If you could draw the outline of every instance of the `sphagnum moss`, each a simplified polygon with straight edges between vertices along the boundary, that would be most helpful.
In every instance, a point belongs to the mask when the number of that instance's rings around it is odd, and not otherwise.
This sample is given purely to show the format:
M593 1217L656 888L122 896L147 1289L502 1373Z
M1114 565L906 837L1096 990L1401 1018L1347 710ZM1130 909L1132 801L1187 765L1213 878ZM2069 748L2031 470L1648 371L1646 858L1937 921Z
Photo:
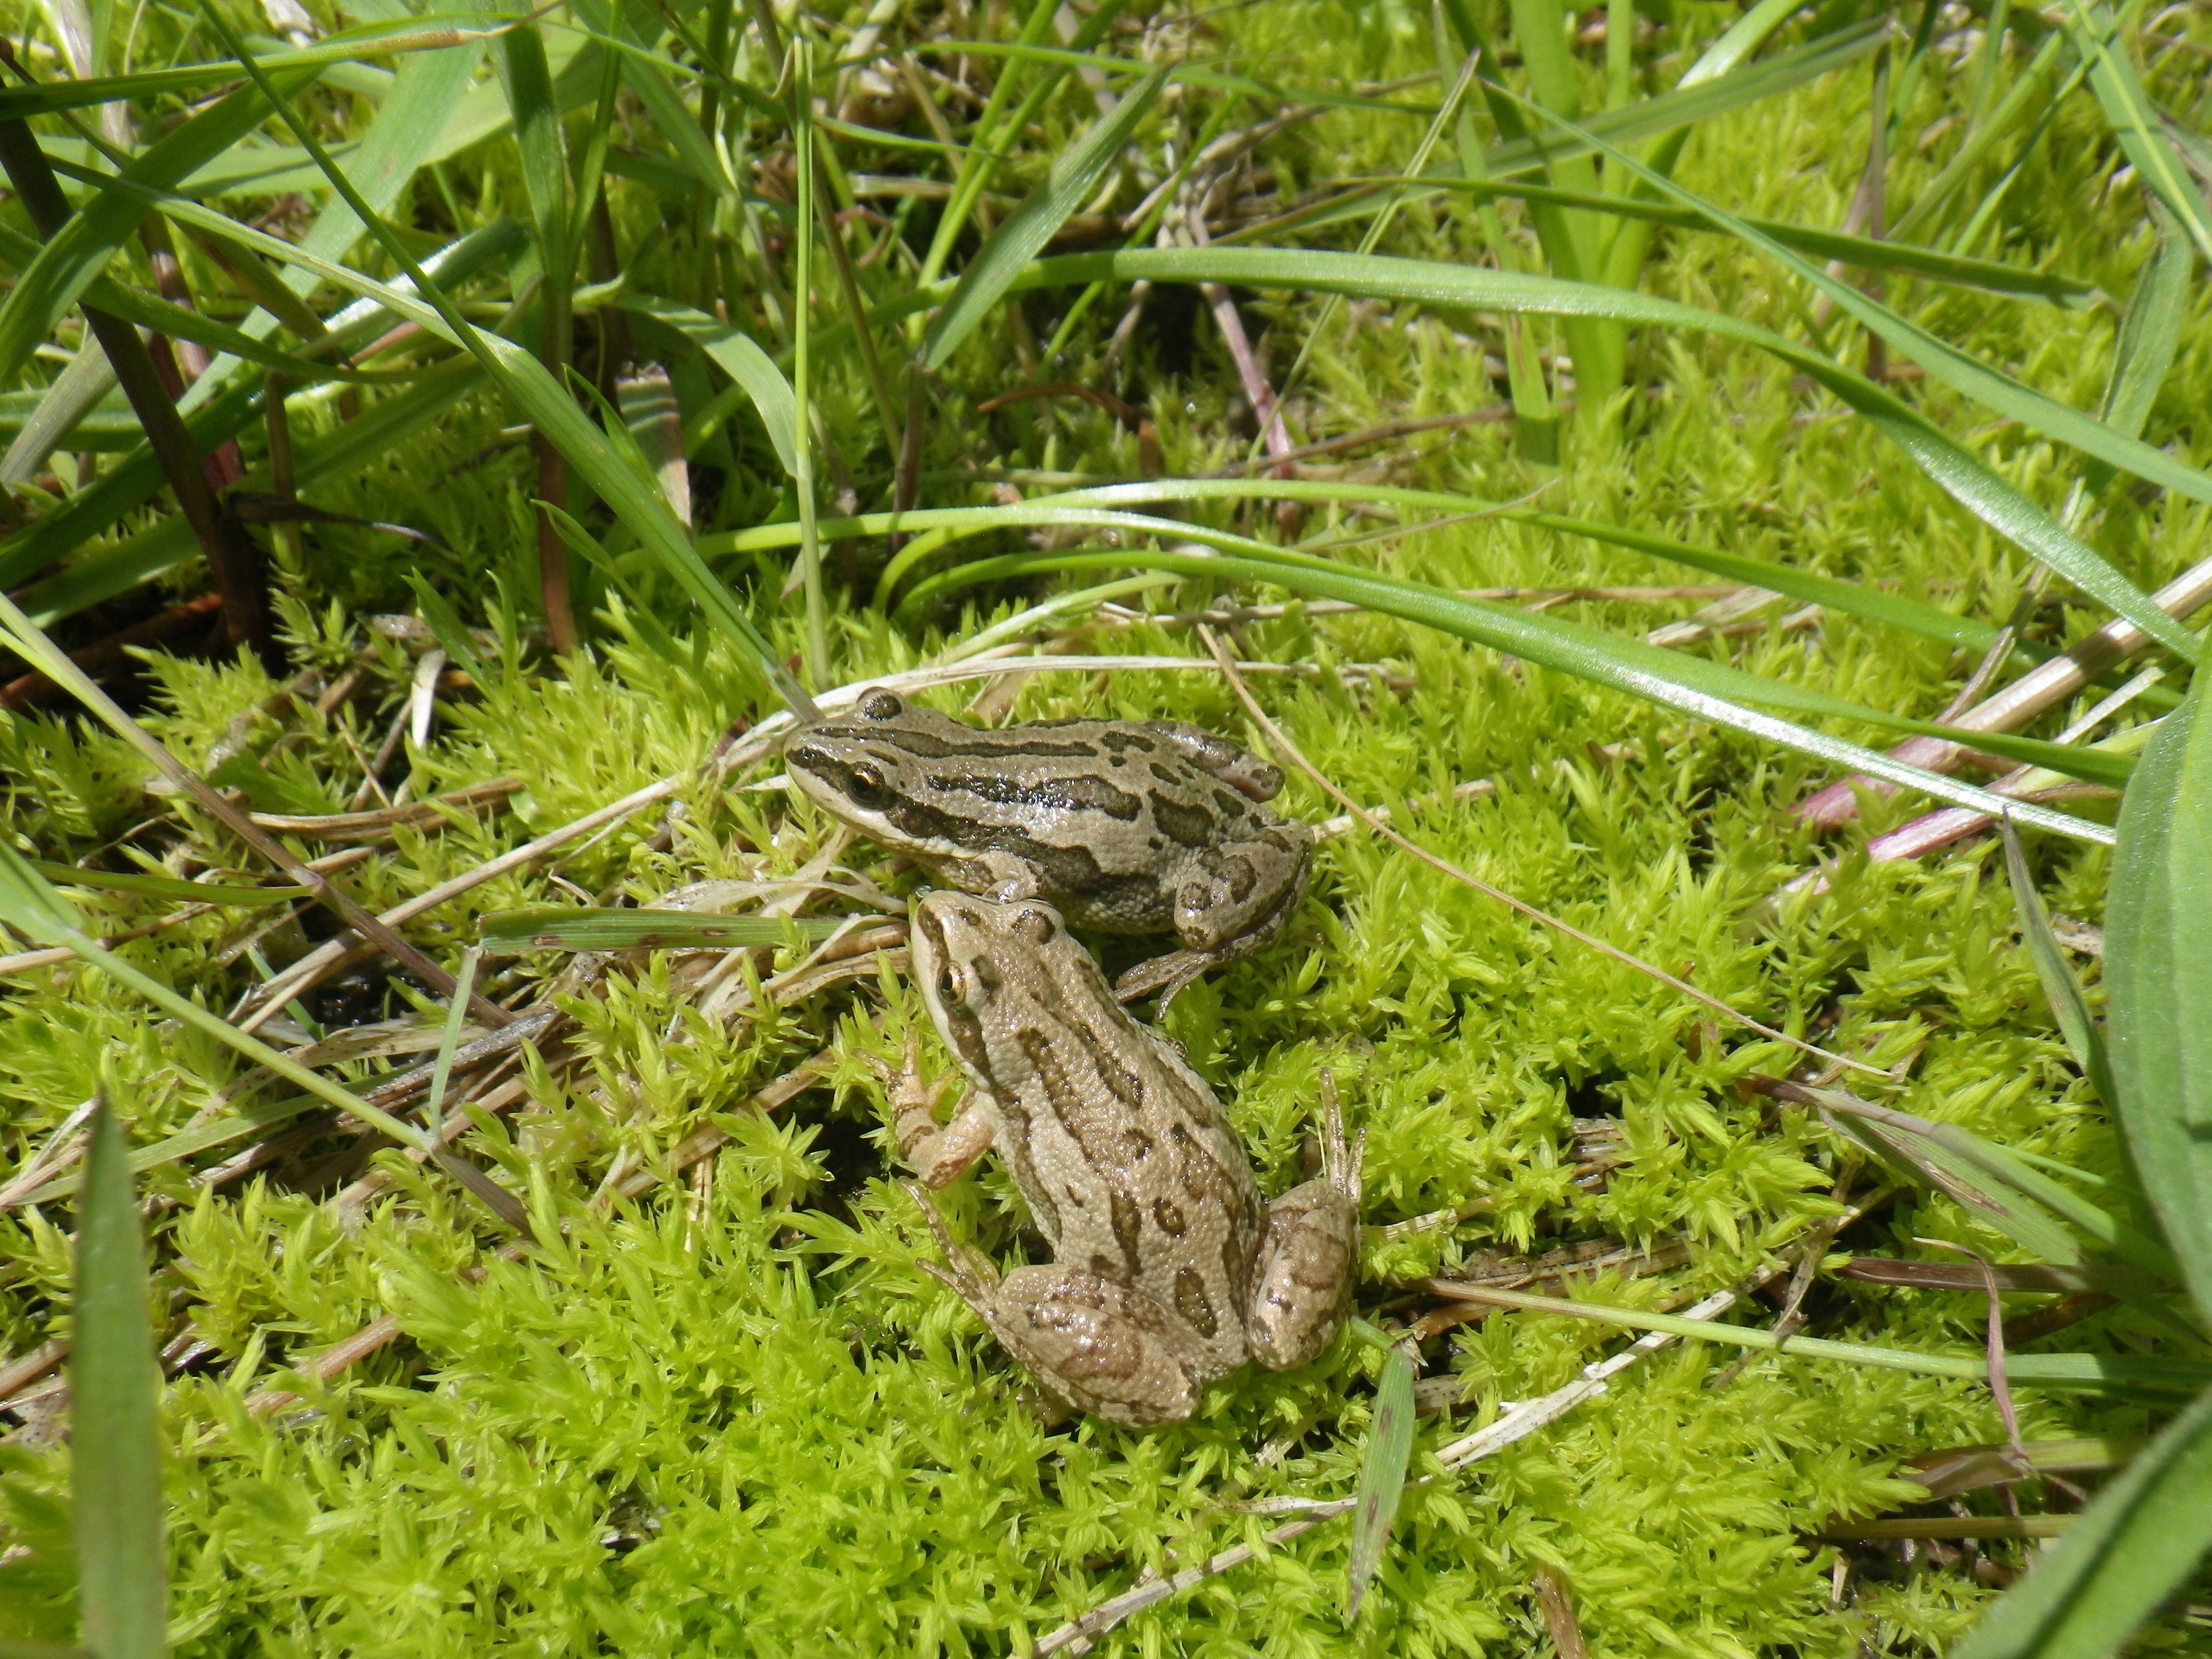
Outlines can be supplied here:
M180 1292L208 1352L171 1386L165 1416L177 1650L185 1654L1017 1652L1140 1570L1170 1570L1245 1537L1254 1522L1224 1502L1349 1492L1364 1441L1375 1357L1350 1341L1285 1376L1247 1372L1185 1425L1133 1435L1085 1420L1047 1426L1001 1353L916 1261L928 1250L858 1068L763 1122L741 1103L830 1036L826 1004L727 1038L691 1024L665 961L575 1003L584 1064L469 1144L538 1206L544 1249L522 1262L486 1262L475 1217L447 1185L384 1154L387 1199L343 1225L317 1194L253 1182L213 1194L174 1165L146 1171L162 1290ZM1801 762L1437 636L1369 616L1248 623L1244 654L1331 665L1385 661L1404 681L1261 683L1273 716L1356 799L1401 804L1477 777L1490 797L1410 815L1411 833L1485 878L1838 1051L1917 1057L1893 1104L2117 1178L2122 1162L2109 1116L2064 1060L1988 848L1866 867L1846 854L1824 896L1762 908L1786 878L1834 851L1787 809L1817 781ZM1688 1243L1687 1288L1735 1283L1832 1212L1838 1146L1814 1121L1739 1089L1791 1062L1774 1046L1706 1027L1702 1012L1356 834L1329 842L1302 914L1263 956L1192 988L1168 1028L1223 1093L1267 1186L1301 1178L1301 1136L1325 1064L1368 1133L1366 1220L1478 1206L1463 1224L1378 1248L1370 1278L1409 1281L1482 1252L1595 1238ZM1616 1380L1604 1398L1460 1478L1410 1487L1356 1632L1342 1630L1342 1532L1319 1531L1142 1617L1105 1639L1107 1650L1429 1653L1546 1651L1528 1583L1541 1564L1571 1585L1594 1652L1610 1655L1925 1652L1970 1625L1988 1591L1959 1573L1898 1568L1832 1601L1832 1554L1809 1536L1919 1490L1895 1478L1903 1455L2001 1434L1986 1389L1790 1358L1762 1359L1715 1392L1727 1355L1668 1351ZM1631 374L1661 386L1614 453L1574 447L1542 500L2004 618L2028 574L1866 430L1710 340L1645 338ZM506 816L404 833L354 877L364 902L389 905L528 836L697 762L758 679L719 640L691 638L672 589L628 572L678 635L678 655L617 605L559 672L502 674L441 704L435 741L412 757L416 798L501 776L526 781ZM297 647L336 668L362 612L407 604L404 572L437 580L474 623L512 622L536 558L525 452L497 447L507 416L475 398L336 482L325 504L368 520L399 501L443 548L382 544L342 525L312 538L286 617ZM106 1075L129 1086L137 1145L174 1131L216 1103L235 1073L81 969L12 981L0 1050L12 1163L21 1163ZM1297 412L1317 434L1471 408L1497 395L1489 321L1353 309L1315 345ZM1683 176L1734 211L1832 224L1850 198L1866 125L1863 76L1802 90L1706 125ZM2094 111L2069 102L2028 154L1983 246L2125 292L2145 252L2141 208L2110 188ZM780 873L813 852L822 825L777 797L699 784L658 842L650 819L562 856L562 879L635 899L736 872L741 843ZM143 817L137 769L112 738L35 716L0 717L13 830L48 857L84 853ZM1872 705L1940 708L1960 675L1951 653L1840 617L1699 647ZM0 1447L0 1635L73 1637L64 1451L34 1441ZM1893 279L1887 288L1924 325L2079 407L2094 406L2111 324ZM1133 368L1171 473L1242 459L1225 361L1182 295L1155 295ZM1682 573L1593 543L1498 524L1460 525L1382 556L1447 586L1637 585ZM1462 1326L1444 1346L1476 1412L1567 1382L1618 1341L1595 1326L1527 1315ZM1374 81L1431 67L1425 19L1372 8L1271 4L1216 25L1245 52L1307 58L1316 30L1348 43L1340 70ZM249 664L156 660L152 725L201 763L278 718L240 723L277 689ZM0 1344L19 1352L66 1328L67 1212L39 1208L0 1218ZM1717 237L1662 234L1645 286L1787 328L1799 314L1770 267ZM1972 1298L1822 1282L1823 1330L1888 1346L1954 1351L1979 1340ZM1170 716L1241 734L1226 689L1194 675L1023 686L1015 717ZM1010 466L1122 472L1133 445L1097 410L1010 409L989 431ZM2203 508L2119 493L2106 505L2099 544L2147 588L2190 556ZM1284 179L1398 164L1411 134L1349 111L1270 147ZM133 959L226 1003L241 984L235 917L208 916L131 945ZM714 1120L732 1136L689 1189L608 1212L585 1201L618 1156L648 1161ZM1414 481L1503 499L1546 482L1482 426L1437 441ZM1853 1237L1854 1248L1909 1255L1931 1237L2003 1258L2002 1240L1948 1201L1907 1191ZM2070 476L2029 439L1938 391L1922 405L2050 506ZM777 514L765 441L740 425L702 529ZM2148 432L2195 461L2207 333L2193 317ZM1019 1255L1018 1200L990 1162L945 1200L956 1231ZM2140 1429L2140 1409L2055 1391L2017 1395L2027 1438ZM927 653L872 617L832 617L833 682L910 667ZM2054 908L2094 920L2109 860L2100 849L2035 846ZM553 896L532 872L505 878L435 914L419 937L456 954L477 913ZM827 429L856 455L875 420L857 368L831 360L820 392ZM405 1334L328 1385L287 1368L391 1312ZM326 720L274 764L342 791L358 775ZM1384 251L1472 258L1464 220L1401 215ZM995 319L951 366L954 395L983 397L1014 343ZM1617 1124L1620 1162L1594 1190L1574 1182L1576 1120ZM1919 132L1963 107L1966 69L1924 76L1902 126ZM1246 307L1264 344L1295 339L1317 303L1270 297ZM609 192L622 246L646 244L661 206L642 187ZM655 246L638 271L642 291L685 292L694 250ZM1079 330L1068 379L1110 379L1100 365L1118 307ZM2072 1336L2120 1352L2157 1341L2137 1316L2107 1315ZM1626 633L1694 607L1586 605L1577 614ZM1024 599L939 611L945 640L1020 609ZM1908 200L1942 163L1899 149L1889 188ZM521 199L509 149L483 168L485 199ZM388 720L411 665L380 646ZM1279 804L1308 819L1334 810L1299 780ZM1127 648L1185 653L1181 633L1140 628ZM280 1385L302 1397L271 1419L246 1400ZM1607 1299L1650 1303L1651 1281L1601 1282ZM1855 836L1914 809L1867 802Z

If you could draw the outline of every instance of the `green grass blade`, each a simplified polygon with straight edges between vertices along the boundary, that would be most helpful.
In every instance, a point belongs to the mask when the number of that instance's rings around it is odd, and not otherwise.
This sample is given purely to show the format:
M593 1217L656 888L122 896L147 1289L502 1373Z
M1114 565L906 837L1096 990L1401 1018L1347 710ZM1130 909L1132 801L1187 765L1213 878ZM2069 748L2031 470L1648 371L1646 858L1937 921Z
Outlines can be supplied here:
M1482 641L1591 678L1592 665L1733 703L1789 709L1814 716L1862 721L1897 732L1969 742L2028 765L2043 766L2112 787L2123 786L2134 768L2131 757L2101 750L1942 726L1852 703L1813 688L1768 678L1692 653L1668 651L1558 617L1456 595L1412 580L1343 567L1312 555L1282 550L1219 532L1131 514L1053 513L1048 502L1001 509L1009 522L1100 524L1218 546L1243 558L1202 564L1226 576L1233 562L1248 579L1254 569L1273 572L1257 579L1297 589L1311 578L1317 592L1347 575L1390 596L1373 608L1441 627L1435 616L1451 616L1462 626L1483 629ZM919 584L908 597L909 605L958 586L1048 569L1087 570L1114 568L1111 554L1009 555L954 568ZM1187 556L1133 552L1121 564L1196 574ZM901 515L902 524L925 523L930 514ZM1532 654L1522 646L1540 638L1543 654ZM1153 564L1154 559L1180 557L1184 562ZM1510 636L1522 644L1499 644Z
M2176 356L2189 304L2192 256L2188 244L2167 234L2162 222L2150 257L2139 274L2114 345L2114 357L2100 407L2099 419L2117 432L2138 436ZM2093 465L2085 483L2094 494L2111 482L2112 469Z
M155 1364L143 1243L122 1134L104 1096L94 1107L78 1228L70 1373L75 1532L85 1639L101 1659L159 1659L166 1651L167 1591L158 1413L161 1382Z
M2074 1519L2058 1547L2037 1557L2025 1579L1996 1604L1958 1650L1958 1659L2101 1659L2122 1650L2133 1631L2185 1581L2212 1545L2212 1390L2194 1400Z
M1808 1089L1820 1107L1856 1120L1878 1123L1952 1155L1947 1167L1965 1167L1993 1178L2014 1194L2041 1206L2080 1229L2113 1255L2164 1279L2177 1280L2180 1273L2173 1255L2159 1243L2139 1233L2110 1212L2086 1200L2011 1150L1951 1123L1941 1123L1876 1106L1833 1090ZM2063 1261L2081 1254L2069 1247L2069 1251L2047 1255L2047 1260Z
M1593 1303L1485 1287L1472 1299L1526 1311L1574 1317L1697 1340L1712 1340L1751 1349L1927 1376L1986 1381L1988 1373L1984 1358L1922 1353L1796 1334L1778 1337L1773 1331ZM2163 1395L2192 1395L2212 1381L2212 1364L2193 1360L2096 1353L2008 1354L2005 1367L2010 1382L2088 1391L2138 1390ZM1451 1280L1430 1279L1425 1287L1452 1295Z
M2002 824L2008 873L2021 926L2022 935L2062 1033L2078 1065L2109 1108L2118 1100L2104 1036L2088 1006L2081 988L2057 940L2009 819Z
M2206 714L2207 691L2201 678L2146 750L2124 800L2110 890L2106 960L2111 1060L2118 1111L2138 1176L2166 1234L2198 1309L2212 1320L2212 956L2203 933L2212 913L2212 719Z
M2015 1191L1936 1137L1893 1121L1892 1115L1862 1114L1838 1109L1831 1119L1832 1125L1898 1172L1947 1194L1977 1219L2008 1237L2041 1261L2064 1266L2080 1265L2088 1258L2081 1245L2046 1208Z
M399 22L375 22L329 35L313 47L258 54L258 61L269 70L288 70L311 65L346 65L375 56L431 52L490 39L512 25L485 26L480 13L427 14ZM23 118L116 101L154 100L234 81L237 71L229 61L217 60L123 75L0 87L0 118Z
M386 98L349 156L349 173L372 210L389 211L430 155L468 91L484 49L481 38L403 62ZM327 200L300 244L307 252L330 260L341 259L365 231L362 218L341 196ZM228 357L216 359L181 401L187 409L216 394L247 353L233 347ZM302 296L313 289L318 278L307 267L290 266L281 272L279 282ZM245 320L243 330L256 340L272 331L277 321L268 311L258 311Z
M798 430L796 396L790 382L763 347L741 330L678 301L657 296L625 293L615 302L623 310L651 318L678 331L698 345L743 391L758 414L786 476L796 477L798 471Z
M542 950L608 951L636 949L729 949L784 945L793 939L825 939L855 919L848 917L796 919L751 916L726 917L679 911L536 907L488 915L480 919L480 943L486 954L512 955Z
M82 419L117 386L117 376L103 350L88 331L75 357L49 385L0 461L0 485L21 485L34 477L48 455L65 441Z
M574 13L592 30L638 48L620 53L622 77L646 111L653 130L667 142L682 167L714 195L735 200L737 193L715 150L669 77L664 65L641 41L632 17L644 7L625 6L618 33L612 33L616 21L599 0L574 0Z
M2120 146L2143 184L2183 227L2201 255L2212 261L2212 213L2191 181L2120 39L2110 8L2081 0L2068 0L2064 27L2078 58L2087 65L2089 82Z
M258 906L292 902L311 896L312 890L304 886L249 887L157 876L82 870L72 866L33 860L27 861L31 868L50 882L140 897L226 905Z
M2106 462L2200 501L2212 502L2212 479L2191 466L1996 372L1726 212L1607 145L1607 158L1775 258L1934 378L1996 412ZM2150 603L2105 559L2054 522L2036 556L2187 660L2197 661L2202 648L2194 635Z
M1368 1439L1362 1462L1349 1549L1346 1625L1352 1624L1387 1544L1397 1513L1410 1459L1416 1415L1412 1360L1403 1349L1394 1346L1384 1357Z
M1035 505L1118 507L1142 503L1285 499L1316 502L1365 501L1444 514L1480 516L1525 524L1631 550L1977 653L1989 649L2002 631L1993 623L1944 611L1918 600L1763 560L1719 551L1644 531L1444 492L1361 483L1239 478L1164 479L1069 490L1034 497ZM945 544L915 542L890 561L878 591L880 604L919 562ZM872 515L860 520L824 521L823 535L880 534L915 520ZM773 526L702 543L717 550L776 544ZM2054 654L2047 647L2014 641L2014 659L2032 664ZM976 520L969 534L990 527L988 521Z
M1998 261L1745 215L1744 222L1801 253L1868 270L1896 270L1942 283L2068 306L2080 306L2097 292L2094 283L2059 273L2036 271ZM1429 179L1405 192L1408 202L1432 194L1503 197L1613 216L1626 221L1711 233L1715 228L1701 212L1636 197L1608 197L1511 180ZM1389 180L1346 179L1342 195L1217 237L1212 246L1272 245L1291 232L1368 217L1380 210Z
M45 246L0 305L0 385L14 381L36 347L134 230L148 210L141 201L127 195L105 191L78 211ZM123 177L155 188L169 188L242 138L266 117L266 107L258 89L242 87L161 139L133 161ZM319 76L319 69L288 70L281 85L285 91L301 90Z
M222 1115L131 1152L126 1164L133 1175L263 1133L313 1110L325 1109L325 1102L304 1095L264 1105L243 1101ZM20 1196L13 1201L18 1205L42 1204L74 1194L82 1188L84 1176L72 1171Z
M1160 569L1202 579L1250 581L1350 602L1482 644L1835 765L1844 765L1995 817L2010 811L2017 820L2058 834L2109 845L2112 833L2101 825L2010 799L1901 763L1879 752L1748 708L1713 690L1737 675L1757 684L1760 702L1804 693L1780 693L1775 684L1695 658L1642 647L1555 619L1469 599L1416 583L1312 563L1132 550L1116 553L1024 556L981 562L995 576L1053 570ZM1173 529L1186 538L1203 538L1204 533L1180 525Z
M938 371L1000 301L1013 281L1090 196L1107 167L1115 162L1166 83L1167 71L1157 70L1123 96L1111 114L1099 118L1076 144L1056 158L1046 179L1032 191L984 243L923 337L919 356L926 372Z
M544 40L534 22L525 22L500 37L495 54L513 115L524 184L540 252L545 325L550 333L565 324L570 264L568 223L568 179L559 112Z
M1348 481L1322 482L1266 479L1170 479L1039 495L1039 503L1120 505L1146 502L1291 499L1318 502L1361 501L1445 514L1479 514L1598 541L1772 591L1800 601L1976 652L1987 651L2002 631L1996 625L1899 595L1785 565L1696 545L1644 531L1453 494ZM2052 653L2047 647L2015 642L2014 657L2025 662L2041 661Z
M793 56L791 129L794 155L797 233L793 240L793 392L797 416L796 446L799 465L793 480L800 533L799 574L803 589L805 624L804 660L808 677L817 686L824 684L828 665L826 605L821 571L815 465L816 409L811 382L811 348L813 310L812 259L817 240L815 171L818 153L811 126L813 102L813 42L796 35L790 46Z
M1875 51L1887 36L1887 19L1880 17L1813 40L1746 68L1740 68L1589 118L1574 129L1544 131L1492 146L1484 156L1491 177L1507 178L1590 155L1607 143L1633 143L1710 120L1847 67Z
M1566 317L1595 316L1708 333L1755 346L1804 372L1868 419L1955 501L2001 535L2190 660L2200 654L2199 642L2098 554L1966 448L1894 396L1820 354L1753 323L1638 292L1551 277L1371 255L1212 247L1103 252L1039 260L1017 287L1071 286L1097 279L1212 282L1266 289L1303 289L1455 309L1510 311ZM2197 498L2212 500L2212 480L2140 442L2119 440L2088 416L2065 410L2068 419L2094 430L2100 446L2123 456L2126 469Z
M480 947L473 946L465 950L453 991L448 997L447 1013L434 1063L433 1075L423 1110L424 1118L434 1124L442 1121L444 1101L466 1014L471 993L483 952Z

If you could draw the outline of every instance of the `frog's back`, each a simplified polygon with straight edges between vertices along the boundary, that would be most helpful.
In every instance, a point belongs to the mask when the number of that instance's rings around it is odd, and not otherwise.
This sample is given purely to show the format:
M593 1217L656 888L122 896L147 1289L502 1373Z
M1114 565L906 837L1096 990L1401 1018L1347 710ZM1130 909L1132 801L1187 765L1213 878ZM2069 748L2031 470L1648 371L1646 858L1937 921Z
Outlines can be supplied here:
M1263 1206L1243 1149L1211 1091L1171 1044L1132 1018L1113 1000L1094 969L1048 993L1020 1024L996 1035L993 1074L1018 1086L1001 1089L1000 1146L1058 1263L1140 1290L1175 1312L1224 1375L1248 1357L1243 1318Z

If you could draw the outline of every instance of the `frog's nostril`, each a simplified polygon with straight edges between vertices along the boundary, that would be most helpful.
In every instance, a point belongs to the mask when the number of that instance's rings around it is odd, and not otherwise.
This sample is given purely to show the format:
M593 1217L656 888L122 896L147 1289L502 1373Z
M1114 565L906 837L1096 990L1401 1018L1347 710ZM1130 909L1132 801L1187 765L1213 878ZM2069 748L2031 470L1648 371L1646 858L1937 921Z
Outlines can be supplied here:
M787 764L810 769L818 769L826 764L828 757L824 750L811 744L805 744L786 751Z

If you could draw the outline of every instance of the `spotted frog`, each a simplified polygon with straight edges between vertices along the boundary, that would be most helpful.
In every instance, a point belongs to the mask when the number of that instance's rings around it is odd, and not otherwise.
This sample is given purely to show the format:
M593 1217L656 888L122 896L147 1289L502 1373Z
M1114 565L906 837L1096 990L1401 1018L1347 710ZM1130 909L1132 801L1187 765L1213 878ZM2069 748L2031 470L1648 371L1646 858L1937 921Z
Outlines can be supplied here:
M788 777L813 802L880 845L908 854L951 887L1004 901L1041 896L1059 906L1074 926L1130 935L1173 932L1185 948L1142 963L1121 976L1115 993L1125 1002L1159 992L1162 1007L1198 975L1259 950L1281 932L1305 892L1313 834L1304 823L1279 819L1263 805L1280 790L1281 773L1211 732L1178 722L1069 720L982 731L878 687L861 694L851 715L798 727L784 746Z
M959 1245L918 1188L947 1265L930 1268L975 1310L996 1337L1042 1385L1075 1407L1116 1423L1140 1427L1187 1419L1206 1384L1255 1359L1272 1370L1292 1370L1321 1354L1341 1322L1356 1275L1359 1149L1347 1150L1333 1100L1327 1109L1323 1176L1263 1204L1243 1148L1212 1093L1176 1045L1125 1010L1055 909L1039 900L1002 902L940 890L915 902L910 937L916 978L933 1021L972 1086L951 1122L939 1126L913 1042L890 1092L900 1149L927 1187L948 1184L995 1145L1052 1250L1053 1262L1000 1274L975 1251Z

